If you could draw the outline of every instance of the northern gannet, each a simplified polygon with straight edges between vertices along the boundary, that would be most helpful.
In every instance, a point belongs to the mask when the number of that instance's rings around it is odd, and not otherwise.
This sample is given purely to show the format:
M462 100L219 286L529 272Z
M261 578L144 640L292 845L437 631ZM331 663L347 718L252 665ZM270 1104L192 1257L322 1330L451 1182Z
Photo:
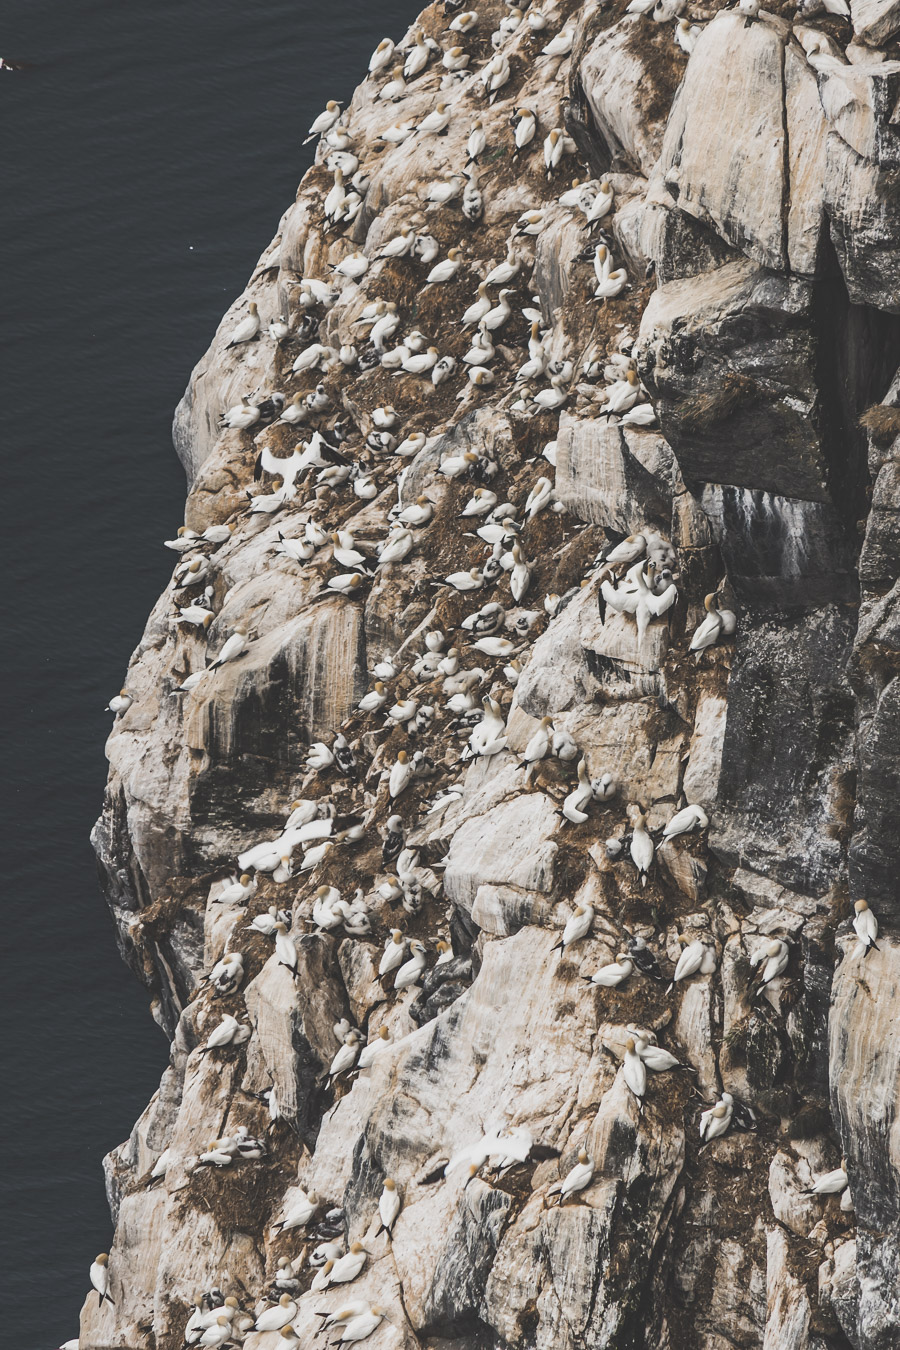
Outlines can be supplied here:
M770 939L750 958L750 965L754 968L759 967L758 978L760 985L764 986L782 974L786 968L789 960L790 950L788 944L780 939Z
M491 298L487 295L486 282L481 282L477 288L478 299L463 312L461 323L465 326L480 325L492 308Z
M429 185L426 194L426 199L434 206L440 206L449 202L459 195L465 181L461 174L452 174L449 178L433 180Z
M361 1272L367 1259L368 1253L360 1242L354 1242L349 1248L346 1254L335 1261L330 1273L330 1284L336 1284L352 1282Z
M239 404L234 405L223 414L222 421L224 425L232 429L244 430L254 425L260 418L261 414L259 406L251 403L246 396L243 396Z
M89 1276L92 1287L98 1292L98 1306L102 1305L104 1298L113 1305L113 1301L108 1293L109 1285L108 1254L102 1253L96 1257L89 1270Z
M134 701L134 697L126 687L119 691L119 694L110 699L110 700L104 711L111 711L117 715L124 715L132 705Z
M645 1095L647 1081L646 1072L646 1067L636 1048L636 1043L633 1037L629 1036L625 1043L625 1052L622 1067L623 1076L627 1085L635 1096L641 1098Z
M233 1330L230 1319L222 1315L204 1330L197 1344L206 1350L223 1345L231 1339ZM201 1160L206 1157L211 1159L216 1150L210 1149L207 1155L201 1155ZM220 1156L231 1161L231 1156L224 1153ZM223 1165L220 1161L219 1165Z
M440 358L437 347L432 346L422 353L412 354L405 358L401 364L404 372L419 375L428 374L438 363Z
M546 507L552 501L553 491L549 478L540 477L531 489L525 503L524 512L527 519L532 519Z
M736 617L732 611L716 608L716 593L709 593L704 600L704 606L708 614L695 631L690 644L690 650L699 653L718 642L720 637L733 635L736 628Z
M369 1304L366 1300L355 1300L344 1303L336 1312L318 1312L317 1314L322 1320L321 1330L331 1327L345 1325L353 1318L368 1310Z
M417 127L417 133L421 135L438 135L447 129L451 118L449 110L445 102L438 102L432 112L428 114Z
M588 813L586 809L593 796L589 779L586 761L582 759L578 765L577 773L578 781L576 786L563 802L562 813L567 820L574 824L582 824L588 819Z
M871 948L878 949L876 941L879 929L877 918L865 900L861 899L854 903L855 914L852 925L858 939L852 954L855 958L866 955Z
M235 991L240 985L244 977L243 958L240 953L228 953L215 963L209 975L208 979L221 997Z
M652 562L638 561L626 573L625 581L618 586L614 586L607 579L602 582L601 591L606 604L618 613L634 615L636 621L639 645L642 646L651 618L661 616L671 608L677 597L677 590L674 583L669 583L661 594L657 595L652 588L656 567Z
M535 114L530 108L520 107L513 115L512 120L514 128L514 148L516 153L524 148L534 139L537 128L537 119ZM519 222L520 226L524 218L520 217Z
M456 358L450 355L446 355L438 360L433 367L431 371L431 381L434 387L437 388L448 379L455 369L456 365Z
M260 329L261 323L256 302L250 301L248 308L248 314L234 329L229 342L226 346L226 350L249 341L257 337Z
M230 1014L226 1014L216 1028L212 1031L200 1053L206 1054L215 1049L232 1044L240 1044L248 1039L251 1033L250 1028L242 1024Z
M499 704L488 696L483 699L484 716L471 733L468 743L467 749L469 757L480 757L489 758L507 748L506 725Z
M401 1205L401 1198L395 1183L391 1178L385 1178L382 1194L379 1200L379 1214L383 1229L390 1232L399 1213Z
M376 1035L361 1051L357 1063L357 1067L362 1070L370 1067L380 1053L387 1049L391 1043L391 1036L387 1027L382 1026Z
M595 1166L594 1161L584 1149L578 1152L576 1163L558 1185L559 1203L561 1204L568 1197L586 1188L592 1180Z
M381 89L378 96L381 101L398 101L406 93L406 83L403 66L399 65L392 68L391 78Z
M672 981L668 987L667 994L678 983L697 973L712 974L716 968L716 958L715 949L710 940L695 939L682 950L675 968Z
M697 830L701 831L707 828L709 824L709 819L703 808L695 804L686 806L670 818L663 831L663 839L667 840L681 834Z
M538 727L529 739L518 767L530 770L533 765L546 757L550 749L552 721L552 717L546 716L541 718Z
M333 128L341 116L340 104L333 100L328 100L325 110L317 116L309 128L309 132L303 143L305 144L316 137L325 134Z
M426 949L420 941L413 939L409 945L411 956L397 971L394 981L394 990L400 990L417 984L425 968L427 960Z
M357 280L363 276L369 267L369 259L362 251L358 250L345 256L333 269L337 273L351 280Z
M266 1332L279 1331L293 1321L297 1314L298 1306L289 1293L285 1292L281 1296L277 1305L267 1308L255 1320L255 1330L259 1332Z
M731 1123L733 1107L733 1099L730 1093L723 1093L718 1102L712 1107L701 1113L699 1127L701 1139L706 1143L726 1133Z
M638 937L630 940L628 946L629 955L638 970L643 974L657 981L661 981L663 977L656 957L649 947L643 937Z
M564 386L564 382L560 376L554 376L551 380L551 387L540 391L533 400L538 407L545 411L553 411L562 407L568 399L568 391Z
M333 1078L353 1068L360 1052L362 1039L361 1033L356 1029L352 1029L344 1036L342 1046L335 1055L329 1068L328 1077Z
M380 1305L373 1304L365 1311L351 1318L346 1324L341 1334L338 1338L339 1342L352 1342L364 1340L376 1330L386 1316L386 1310Z
M680 18L675 25L674 34L675 40L681 49L688 55L693 52L704 29L701 25L691 24L687 18Z
M574 910L565 926L560 940L553 946L552 951L560 950L564 954L569 946L585 937L590 930L594 919L594 908L590 905L582 906L578 905Z
M370 59L368 69L370 74L374 74L388 66L393 58L394 50L394 44L391 39L385 38L379 42Z
M497 304L489 309L479 317L478 322L482 323L486 331L491 332L495 331L505 324L511 315L512 311L507 297L513 293L510 289L504 288L499 292Z
M465 70L469 63L470 57L461 46L455 46L446 50L442 58L441 64L447 71L452 73Z
M508 57L503 52L499 52L482 67L479 77L489 98L489 102L493 102L500 89L509 81L511 74L511 69Z
M427 276L426 284L433 284L449 282L456 276L462 265L462 257L461 250L457 247L451 247L448 251L447 258L433 267Z
M606 391L606 398L602 410L604 414L618 415L626 412L636 404L641 392L640 382L637 373L632 369L628 369L624 378L613 383Z
M647 1033L629 1023L629 1030L634 1038L636 1051L649 1070L656 1072L664 1072L683 1067L676 1057L657 1045L651 1033Z
M487 138L481 120L476 120L471 127L467 141L467 163L476 162L486 148Z
M283 1218L272 1226L272 1231L306 1226L316 1214L321 1204L319 1196L314 1192L306 1193L301 1189L298 1195L285 1210Z
M629 809L633 827L630 848L630 856L638 872L642 887L646 885L647 877L653 862L655 850L652 838L647 829L647 817L638 804L630 804Z
M571 52L574 41L574 28L566 25L542 50L542 55L553 57L562 57L567 55Z
M389 777L389 795L392 800L397 798L406 790L413 776L413 771L406 752L402 750L398 752L397 759L391 769Z
M842 1159L840 1167L819 1176L814 1182L812 1186L804 1191L804 1195L826 1196L832 1194L840 1194L848 1186L849 1180L846 1168L846 1159Z
M224 644L218 656L210 663L209 670L215 670L227 662L235 660L243 654L247 647L247 630L245 625L236 625L231 634Z
M275 953L279 964L289 969L292 973L296 973L297 965L297 951L295 942L288 932L285 924L279 920L274 927Z
M632 973L634 968L632 959L625 953L621 953L616 956L616 961L602 966L591 976L584 976L585 983L603 987L616 987L627 979Z
M422 29L416 28L414 36L415 40L406 57L403 68L406 79L411 80L417 77L425 68L429 61L431 52Z

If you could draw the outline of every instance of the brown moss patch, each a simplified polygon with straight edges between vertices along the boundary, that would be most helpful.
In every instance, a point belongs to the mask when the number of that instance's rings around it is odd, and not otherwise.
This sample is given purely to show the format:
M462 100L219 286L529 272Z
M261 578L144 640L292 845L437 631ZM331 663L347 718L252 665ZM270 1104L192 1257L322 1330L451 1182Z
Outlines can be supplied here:
M884 404L875 404L864 412L859 419L860 426L867 430L877 446L884 446L890 444L900 433L900 409Z

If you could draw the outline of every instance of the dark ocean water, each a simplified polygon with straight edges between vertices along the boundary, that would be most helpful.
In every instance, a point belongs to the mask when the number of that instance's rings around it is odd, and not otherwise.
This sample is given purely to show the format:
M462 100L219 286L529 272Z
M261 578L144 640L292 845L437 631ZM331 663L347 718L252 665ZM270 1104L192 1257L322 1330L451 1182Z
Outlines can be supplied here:
M0 242L3 264L0 315L5 500L2 531L4 822L2 1169L3 1340L18 1350L47 1350L75 1333L90 1260L111 1241L100 1161L127 1133L157 1084L168 1047L147 1013L149 998L119 961L110 919L98 891L88 835L100 805L106 769L102 746L112 717L102 707L118 689L147 614L174 560L159 544L182 520L183 478L168 437L172 410L225 307L243 286L310 160L301 135L328 97L348 98L379 38L400 35L419 7L415 0L329 5L320 0L51 0L0 2L0 55L33 63L29 72L0 75Z

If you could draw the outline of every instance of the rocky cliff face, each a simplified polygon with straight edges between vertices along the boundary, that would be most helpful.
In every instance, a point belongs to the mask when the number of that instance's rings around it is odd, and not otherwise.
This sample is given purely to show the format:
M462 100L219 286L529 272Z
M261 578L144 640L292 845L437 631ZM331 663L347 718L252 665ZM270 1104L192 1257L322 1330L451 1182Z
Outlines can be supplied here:
M331 126L273 241L192 377L174 428L190 484L180 564L200 563L160 598L126 677L131 700L109 738L110 781L94 844L125 957L148 987L173 1049L157 1095L106 1169L117 1234L109 1262L111 1303L85 1300L80 1350L175 1350L201 1298L204 1345L311 1346L323 1313L359 1306L331 1330L378 1348L890 1350L900 1344L900 1004L900 383L900 58L898 0L852 0L850 15L689 8L670 0L638 14L615 2L511 11L493 1L469 19L432 5ZM689 650L708 593L738 621L698 654ZM512 276L484 289L487 326L461 325L479 283L510 250ZM361 1273L337 1286L320 1262L364 1244ZM863 954L851 923L862 899L881 923L877 946ZM416 982L378 973L394 929ZM389 1233L378 1215L386 1178L402 1205ZM666 839L662 829L685 806L694 829ZM237 656L203 674L238 626ZM452 247L459 265L448 280L427 280ZM328 1074L344 1040L348 1071Z

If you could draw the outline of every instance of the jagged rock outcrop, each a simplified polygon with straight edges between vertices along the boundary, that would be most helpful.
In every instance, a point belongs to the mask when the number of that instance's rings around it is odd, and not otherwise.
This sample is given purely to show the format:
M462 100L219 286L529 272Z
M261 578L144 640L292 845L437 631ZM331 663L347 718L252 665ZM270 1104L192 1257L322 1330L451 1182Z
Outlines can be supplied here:
M322 1311L375 1304L372 1350L847 1350L890 1350L900 1342L897 1010L900 902L900 288L897 4L854 0L851 16L729 11L658 4L652 15L565 0L537 18L493 2L463 23L434 5L354 95L191 381L176 415L175 442L190 481L181 571L156 606L126 678L131 701L112 729L108 794L93 840L124 955L147 986L173 1050L158 1093L106 1169L117 1234L109 1262L112 1302L84 1302L80 1350L180 1350L196 1299L227 1312L221 1338L254 1350L313 1343ZM489 335L461 319L483 277L511 253L510 312ZM362 1242L366 1261L352 1284L327 1287L314 1248ZM711 592L737 628L697 654L689 647ZM422 969L405 985L378 968L397 928ZM850 924L863 898L881 923L876 947L864 953ZM254 1326L289 1286L293 1335ZM386 1179L402 1202L389 1235L378 1217ZM516 109L537 114L535 140L515 147ZM263 318L259 333L230 345L252 301ZM667 822L690 806L698 829L665 837ZM626 603L629 584L650 594L640 626ZM392 562L378 556L403 525L409 550ZM427 281L451 247L461 251L449 280ZM549 719L557 753L530 756ZM559 938L586 913L591 923L561 951ZM449 113L443 135L415 126ZM355 1027L372 1063L357 1070ZM330 1073L343 1041L351 1069ZM305 1221L281 1226L313 1194ZM432 344L450 374L433 378Z

